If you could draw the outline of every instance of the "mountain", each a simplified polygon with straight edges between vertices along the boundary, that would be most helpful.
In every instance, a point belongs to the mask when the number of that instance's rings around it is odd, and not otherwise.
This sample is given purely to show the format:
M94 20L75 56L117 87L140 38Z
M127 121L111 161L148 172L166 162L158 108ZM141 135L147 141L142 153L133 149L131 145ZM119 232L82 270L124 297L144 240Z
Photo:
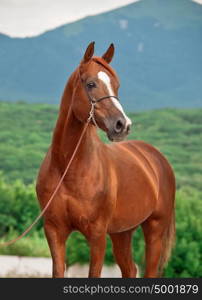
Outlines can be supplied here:
M5 35L0 34L0 100L14 101L19 100L34 102L59 103L63 89L68 77L80 61L87 45L91 40L96 40L96 54L101 55L112 41L116 48L116 54L112 65L116 69L121 80L120 98L126 110L140 110L165 107L202 107L202 6L189 0L142 0L97 16L90 16L73 23L62 26L33 38L11 38Z

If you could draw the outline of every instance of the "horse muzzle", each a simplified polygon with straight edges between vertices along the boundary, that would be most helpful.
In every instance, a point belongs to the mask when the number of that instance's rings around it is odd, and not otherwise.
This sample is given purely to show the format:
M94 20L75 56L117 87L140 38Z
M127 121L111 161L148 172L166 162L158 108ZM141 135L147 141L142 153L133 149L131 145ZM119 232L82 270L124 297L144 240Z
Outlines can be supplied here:
M107 127L107 135L110 141L118 142L123 140L126 138L130 131L131 123L132 125L131 120L129 123L124 117L120 117L115 120L110 120L110 121Z

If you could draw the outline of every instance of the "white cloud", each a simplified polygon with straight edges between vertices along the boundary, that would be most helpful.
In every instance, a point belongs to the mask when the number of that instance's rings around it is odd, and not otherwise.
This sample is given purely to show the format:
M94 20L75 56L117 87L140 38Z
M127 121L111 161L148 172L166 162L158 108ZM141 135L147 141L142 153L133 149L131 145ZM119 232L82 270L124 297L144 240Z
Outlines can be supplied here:
M10 36L21 37L37 35L45 31L56 27L79 19L89 15L93 15L119 7L139 0L101 0L103 1L89 0L84 1L82 0L0 0L0 32L10 35Z
M10 36L21 37L37 35L45 31L56 27L79 19L89 15L92 15L107 11L139 0L84 0L15 0L0 0L0 32L10 35ZM202 0L192 0L195 2L202 4Z

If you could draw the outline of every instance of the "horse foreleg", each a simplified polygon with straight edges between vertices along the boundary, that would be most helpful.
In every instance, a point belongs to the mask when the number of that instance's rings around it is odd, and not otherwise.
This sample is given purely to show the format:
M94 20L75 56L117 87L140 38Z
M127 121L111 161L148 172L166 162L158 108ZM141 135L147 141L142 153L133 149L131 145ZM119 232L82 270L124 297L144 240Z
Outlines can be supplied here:
M100 277L104 259L106 244L106 233L104 233L100 235L95 237L91 237L89 240L90 248L90 262L89 273L89 277Z
M116 261L120 268L122 273L122 277L129 278L136 277L137 271L137 269L132 256L132 236L133 230L123 232L110 234L111 239L113 244L113 251Z
M65 242L67 238L68 234L67 233L60 230L54 225L50 223L46 222L45 221L44 229L51 253L52 259L52 276L56 278L57 277L64 277L65 267Z

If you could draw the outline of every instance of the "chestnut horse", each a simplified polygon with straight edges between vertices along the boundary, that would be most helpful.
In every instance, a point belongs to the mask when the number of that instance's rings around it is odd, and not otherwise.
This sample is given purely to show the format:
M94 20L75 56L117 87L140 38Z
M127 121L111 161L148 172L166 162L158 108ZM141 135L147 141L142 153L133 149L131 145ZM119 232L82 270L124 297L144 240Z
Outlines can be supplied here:
M70 77L63 94L60 107L59 115L53 135L52 142L39 171L37 183L37 193L41 208L45 206L61 177L73 153L94 104L93 116L82 139L75 157L62 183L58 192L44 215L44 228L52 256L53 266L53 277L63 277L65 269L65 242L72 231L80 231L86 238L90 247L90 260L89 277L100 277L106 246L106 237L108 233L112 241L115 259L121 270L123 277L136 277L136 266L133 261L131 240L134 231L140 224L143 230L146 246L146 262L145 277L157 277L169 257L175 233L175 217L174 210L175 188L175 180L173 172L168 162L160 152L152 146L142 141L121 141L127 136L132 122L125 114L117 97L119 85L118 77L110 65L114 52L113 43L102 57L94 57L94 41L88 47L80 64ZM105 144L98 138L96 125L107 133L108 138L118 143Z

